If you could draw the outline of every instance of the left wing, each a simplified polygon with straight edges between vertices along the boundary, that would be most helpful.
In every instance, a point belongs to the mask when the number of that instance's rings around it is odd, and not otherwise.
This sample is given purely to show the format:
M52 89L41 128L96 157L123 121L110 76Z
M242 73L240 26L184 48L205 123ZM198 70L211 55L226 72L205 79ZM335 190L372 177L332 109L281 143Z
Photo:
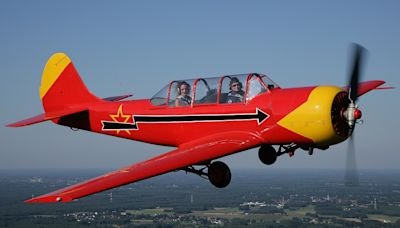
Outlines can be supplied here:
M77 184L34 198L24 201L29 203L44 202L42 203L53 202L67 202L89 195L106 190L131 183L179 169L206 161L211 160L238 152L253 148L261 144L262 142L261 138L255 134L250 132L226 132L209 136L187 143L183 144L176 149L164 154L119 170L111 172L102 176Z

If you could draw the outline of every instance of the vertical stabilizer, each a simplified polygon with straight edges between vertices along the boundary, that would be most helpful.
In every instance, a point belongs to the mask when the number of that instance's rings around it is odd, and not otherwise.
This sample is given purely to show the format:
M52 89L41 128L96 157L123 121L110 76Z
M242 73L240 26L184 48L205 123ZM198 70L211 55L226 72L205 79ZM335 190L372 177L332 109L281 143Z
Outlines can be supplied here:
M45 112L52 112L61 110L68 106L76 104L82 104L100 101L100 99L93 95L86 87L80 77L69 57L63 53L57 53L50 57L43 72L41 84L39 92L40 92L40 97L42 101Z

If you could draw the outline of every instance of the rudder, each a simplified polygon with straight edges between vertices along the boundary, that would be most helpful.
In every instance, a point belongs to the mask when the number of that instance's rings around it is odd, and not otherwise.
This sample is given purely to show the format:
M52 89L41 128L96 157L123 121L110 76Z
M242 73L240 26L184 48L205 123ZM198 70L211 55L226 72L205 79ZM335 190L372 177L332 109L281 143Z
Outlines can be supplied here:
M100 101L100 99L93 95L86 87L80 77L69 57L63 53L56 53L50 57L44 69L40 88L39 92L45 112L52 112L60 110L69 105L81 104Z

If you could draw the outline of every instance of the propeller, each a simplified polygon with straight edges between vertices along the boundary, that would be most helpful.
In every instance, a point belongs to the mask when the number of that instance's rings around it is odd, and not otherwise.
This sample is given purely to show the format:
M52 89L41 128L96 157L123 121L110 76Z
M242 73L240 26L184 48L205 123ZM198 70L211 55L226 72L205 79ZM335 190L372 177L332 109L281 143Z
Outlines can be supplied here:
M346 186L351 187L355 187L359 186L359 179L356 161L355 149L354 140L353 136L350 136L348 143L347 153L346 164L345 183Z
M351 70L351 74L349 76L349 99L355 103L358 97L358 87L360 75L360 69L363 62L363 57L365 52L365 48L358 44L353 44L353 51L354 49L353 58L353 62Z
M346 176L345 185L350 186L358 186L359 182L356 164L354 140L352 135L355 127L356 121L361 118L362 114L357 105L356 102L358 98L358 88L365 56L366 50L365 48L358 44L352 44L353 53L352 60L352 64L349 73L348 94L349 104L347 108L342 112L344 118L347 122L349 126L349 133L348 131L349 138L347 154L346 169Z
M349 126L349 135L351 135L354 129L356 121L361 118L362 114L357 105L356 104L358 97L358 89L361 72L362 64L363 66L363 61L366 51L367 50L358 44L352 44L353 52L353 62L351 66L351 70L349 76L348 92L349 96L349 104L347 108L343 110L342 114L344 118L347 122Z

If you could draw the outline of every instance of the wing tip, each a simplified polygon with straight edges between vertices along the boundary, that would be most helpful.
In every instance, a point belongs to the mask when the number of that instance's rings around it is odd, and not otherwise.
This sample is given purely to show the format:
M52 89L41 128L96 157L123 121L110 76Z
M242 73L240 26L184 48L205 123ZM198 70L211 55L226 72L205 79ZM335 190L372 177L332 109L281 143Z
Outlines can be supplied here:
M7 127L13 128L17 127L21 127L21 125L17 123L13 123L5 125Z
M27 126L35 123L28 123L25 121L20 121L18 122L12 123L5 125L7 127L14 128Z
M35 198L29 199L24 201L24 203L58 203L71 202L73 199L71 197L61 196L40 196Z

